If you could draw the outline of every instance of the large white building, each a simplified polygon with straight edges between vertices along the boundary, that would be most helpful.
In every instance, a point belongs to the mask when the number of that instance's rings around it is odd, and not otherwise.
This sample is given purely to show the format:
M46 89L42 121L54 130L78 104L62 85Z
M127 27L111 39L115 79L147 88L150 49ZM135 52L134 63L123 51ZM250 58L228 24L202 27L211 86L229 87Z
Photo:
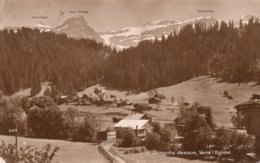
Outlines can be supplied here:
M114 125L115 130L116 129L122 128L126 128L133 129L135 131L136 137L145 137L147 132L150 132L151 130L150 120L149 120L145 114L135 113L133 114L131 114L126 117Z

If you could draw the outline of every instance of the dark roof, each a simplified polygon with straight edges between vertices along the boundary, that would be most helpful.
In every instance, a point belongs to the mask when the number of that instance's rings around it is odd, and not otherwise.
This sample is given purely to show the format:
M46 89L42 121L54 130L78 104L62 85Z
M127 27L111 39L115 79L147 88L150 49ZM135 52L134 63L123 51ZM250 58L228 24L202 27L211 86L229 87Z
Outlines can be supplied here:
M252 100L252 99L248 101L237 105L233 108L237 109L239 111L246 109L254 109L259 108L260 110L260 99L256 99Z

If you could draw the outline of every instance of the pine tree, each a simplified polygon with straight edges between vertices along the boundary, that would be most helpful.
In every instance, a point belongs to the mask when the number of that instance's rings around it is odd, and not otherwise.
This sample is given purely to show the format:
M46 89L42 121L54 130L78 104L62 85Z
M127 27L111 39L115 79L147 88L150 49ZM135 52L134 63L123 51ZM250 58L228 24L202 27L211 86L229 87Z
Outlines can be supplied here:
M37 72L33 77L32 84L31 92L31 96L35 96L36 95L41 91L41 85L40 78Z

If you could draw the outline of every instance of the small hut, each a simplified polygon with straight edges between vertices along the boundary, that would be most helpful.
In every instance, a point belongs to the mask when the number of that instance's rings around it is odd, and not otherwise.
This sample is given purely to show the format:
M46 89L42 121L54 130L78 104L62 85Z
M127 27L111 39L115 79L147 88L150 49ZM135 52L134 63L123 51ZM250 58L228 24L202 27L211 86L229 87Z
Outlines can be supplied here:
M134 106L134 110L132 111L140 112L140 113L144 111L148 111L152 110L152 106L148 105L150 104L142 103L138 103L133 105Z

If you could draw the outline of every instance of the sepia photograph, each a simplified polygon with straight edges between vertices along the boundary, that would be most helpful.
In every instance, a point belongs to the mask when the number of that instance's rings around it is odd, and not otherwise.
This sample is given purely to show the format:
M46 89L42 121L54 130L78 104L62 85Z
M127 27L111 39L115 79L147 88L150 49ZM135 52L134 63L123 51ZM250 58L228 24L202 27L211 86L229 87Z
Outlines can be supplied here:
M0 163L260 163L260 0L0 0Z

